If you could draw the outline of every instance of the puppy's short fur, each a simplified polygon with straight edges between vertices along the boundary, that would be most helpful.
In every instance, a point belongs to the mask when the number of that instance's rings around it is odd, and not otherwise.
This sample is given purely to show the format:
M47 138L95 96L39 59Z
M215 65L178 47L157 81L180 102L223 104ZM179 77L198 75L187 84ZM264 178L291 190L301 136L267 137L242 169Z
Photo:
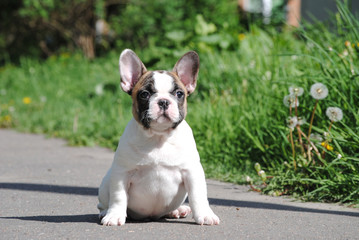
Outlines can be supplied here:
M187 112L187 96L195 90L199 66L199 58L196 52L191 51L182 56L175 65L172 71L148 71L142 62L133 51L126 49L121 54L119 62L122 89L133 97L133 118L128 124L119 142L112 165L107 174L104 178L99 189L99 203L100 217L102 225L124 225L127 216L136 219L157 219L165 216L174 218L185 217L192 212L196 223L211 225L219 224L219 219L210 208L207 198L207 191L204 173L191 129L184 119ZM182 205L188 195L190 207Z

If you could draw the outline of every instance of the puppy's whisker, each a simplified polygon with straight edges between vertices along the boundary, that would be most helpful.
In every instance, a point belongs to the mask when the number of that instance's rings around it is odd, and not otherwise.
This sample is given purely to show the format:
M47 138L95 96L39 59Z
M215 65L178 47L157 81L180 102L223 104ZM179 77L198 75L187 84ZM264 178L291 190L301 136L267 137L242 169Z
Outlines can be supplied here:
M143 122L150 123L149 110L147 110L142 113L140 121Z

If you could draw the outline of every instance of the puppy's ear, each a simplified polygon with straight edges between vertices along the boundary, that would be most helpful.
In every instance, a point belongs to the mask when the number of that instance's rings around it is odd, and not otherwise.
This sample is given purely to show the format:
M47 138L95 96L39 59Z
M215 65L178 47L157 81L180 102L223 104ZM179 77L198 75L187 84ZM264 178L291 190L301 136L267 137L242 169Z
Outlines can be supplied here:
M147 71L143 63L133 51L129 49L125 49L121 54L119 60L119 67L121 78L121 87L123 90L129 94L131 94L133 88L143 74L143 73Z
M179 77L181 81L185 86L188 92L188 94L192 93L195 89L196 87L197 79L199 68L199 57L197 53L193 51L190 51L183 55L178 61L174 67L173 72L175 72Z

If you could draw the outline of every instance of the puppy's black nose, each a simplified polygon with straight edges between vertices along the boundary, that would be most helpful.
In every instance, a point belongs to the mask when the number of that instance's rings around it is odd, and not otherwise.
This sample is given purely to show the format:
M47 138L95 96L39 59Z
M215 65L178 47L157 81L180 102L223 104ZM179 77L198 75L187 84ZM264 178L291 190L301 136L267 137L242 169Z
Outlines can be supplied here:
M161 110L167 110L170 103L168 100L164 99L160 99L158 102L158 104Z

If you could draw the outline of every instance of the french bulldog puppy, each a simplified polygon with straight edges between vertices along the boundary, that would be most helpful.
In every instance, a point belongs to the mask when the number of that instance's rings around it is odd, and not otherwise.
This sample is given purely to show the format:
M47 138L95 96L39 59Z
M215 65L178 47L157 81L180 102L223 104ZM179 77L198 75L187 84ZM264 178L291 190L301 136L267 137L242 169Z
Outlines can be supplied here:
M210 208L207 196L207 189L204 173L191 129L185 120L187 109L187 96L195 90L199 67L199 56L193 51L187 53L181 57L175 65L172 71L148 71L142 62L132 50L126 49L120 55L119 64L122 89L132 97L133 103L133 118L128 124L119 142L112 165L102 182L99 189L99 201L98 208L100 212L99 216L103 225L124 225L127 216L133 219L158 219L162 217L178 218L185 217L192 212L195 222L201 225L218 225L220 221ZM182 205L188 195L190 206Z

